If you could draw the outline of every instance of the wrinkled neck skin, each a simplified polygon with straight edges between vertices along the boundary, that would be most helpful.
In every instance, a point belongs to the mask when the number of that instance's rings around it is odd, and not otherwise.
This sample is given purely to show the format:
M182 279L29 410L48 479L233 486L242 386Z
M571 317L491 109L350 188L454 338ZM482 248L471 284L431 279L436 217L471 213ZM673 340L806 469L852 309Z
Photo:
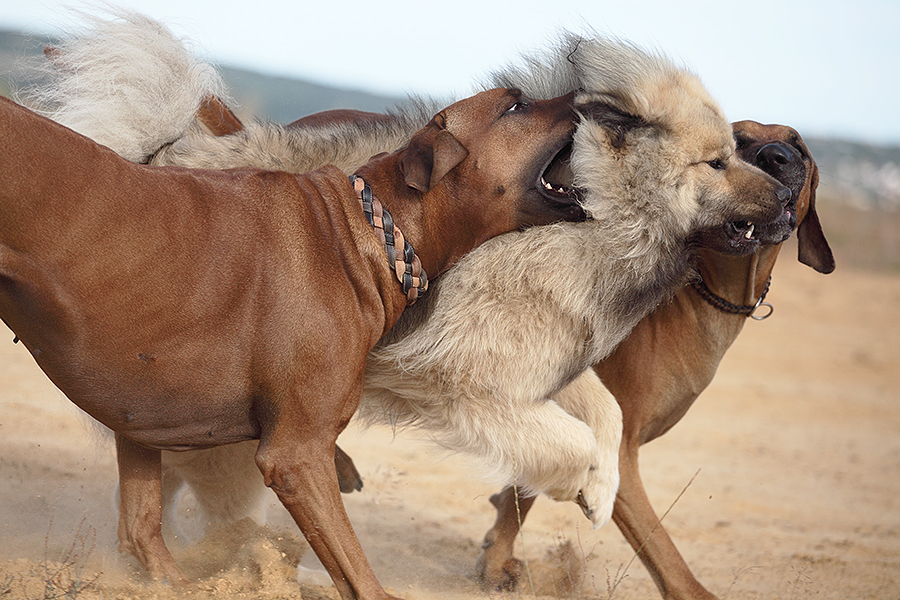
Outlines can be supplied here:
M447 186L440 184L428 192L423 193L407 186L399 166L399 155L395 153L372 161L355 171L371 188L375 197L389 210L396 225L413 248L430 280L447 270L464 254L476 246L478 242L462 218L455 219L438 211L455 205L456 197L451 197Z

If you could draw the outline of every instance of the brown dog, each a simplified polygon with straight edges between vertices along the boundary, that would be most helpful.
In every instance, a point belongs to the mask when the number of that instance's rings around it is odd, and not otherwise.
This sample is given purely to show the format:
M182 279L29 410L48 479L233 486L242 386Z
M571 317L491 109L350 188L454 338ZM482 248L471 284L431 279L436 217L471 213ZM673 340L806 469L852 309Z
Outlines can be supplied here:
M562 208L566 194L545 190L543 173L572 138L576 123L571 96L531 103L514 90L487 91L442 110L403 150L376 158L357 171L357 187L334 166L303 175L248 169L223 172L149 167L128 162L102 146L5 99L0 102L0 136L4 141L0 190L0 315L48 376L74 403L115 432L121 490L119 533L121 545L138 557L153 577L182 582L185 578L166 548L160 532L160 451L210 447L259 438L256 461L267 482L277 493L345 598L388 598L371 571L342 506L334 466L335 440L358 407L367 353L425 284L416 267L436 276L485 239L507 231L576 215ZM396 275L385 257L386 241L375 234L383 219L387 241L396 243ZM395 229L376 201L366 206L371 189L393 213ZM359 201L372 211L368 223ZM413 246L404 248L400 231Z
M643 320L611 356L593 367L620 405L623 413L623 432L619 463L621 481L612 517L652 575L664 598L691 600L716 598L695 579L653 510L642 485L638 462L638 446L662 435L677 423L712 379L723 356L765 295L780 245L770 245L747 257L728 256L707 250L701 250L697 264L700 280L680 290L671 303L662 306ZM733 124L740 157L767 172L792 189L791 211L793 224L797 226L800 261L823 273L831 273L835 264L815 211L815 192L818 181L818 170L800 136L792 128L745 121ZM510 589L515 587L523 565L513 557L513 545L521 524L536 497L516 496L510 487L490 498L498 512L494 527L486 534L478 564L478 574L487 589ZM571 385L553 398L564 408L591 403L589 398L577 398L586 388Z

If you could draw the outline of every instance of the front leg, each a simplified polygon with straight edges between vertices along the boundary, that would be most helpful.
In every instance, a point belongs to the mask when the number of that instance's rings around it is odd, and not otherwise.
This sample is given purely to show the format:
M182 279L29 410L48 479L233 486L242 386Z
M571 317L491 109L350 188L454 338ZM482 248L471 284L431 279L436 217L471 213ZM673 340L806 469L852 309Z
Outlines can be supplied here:
M115 435L120 488L118 536L121 550L131 553L138 559L154 579L168 581L172 583L187 583L186 579L166 546L162 536L161 451L143 447L117 433Z
M556 403L569 414L586 423L592 430L597 443L597 456L594 477L581 491L589 507L598 513L611 510L619 480L618 456L622 427L621 410L612 395L591 369L554 396ZM486 589L512 589L516 587L521 570L521 562L513 556L514 540L536 498L509 486L489 499L498 511L494 526L485 535L481 553L476 564L476 574Z
M586 513L590 510L612 511L620 479L619 468L619 451L622 440L623 424L622 410L614 397L593 369L588 369L567 386L558 392L553 398L563 410L588 426L593 433L597 446L597 468L591 480L582 488L579 503Z
M340 489L342 493L351 493L354 491L361 491L363 487L363 481L350 456L345 453L340 447L336 446L334 458L335 467L340 485Z
M344 394L339 393L347 388L347 377L324 377L320 370L313 381L297 387L304 395L279 404L271 411L274 415L273 422L264 425L256 457L257 464L263 475L266 485L273 489L298 526L329 575L344 600L380 600L392 598L377 581L354 532L342 501L335 464L336 439L355 411L361 392L361 383Z
M470 453L495 468L498 474L516 482L524 490L533 495L544 493L556 501L577 501L596 529L607 522L611 515L618 482L617 452L621 427L621 414L617 406L600 429L603 435L599 436L583 421L566 412L559 404L549 399L523 399L495 393L492 399L464 396L442 402L445 412L437 427L437 419L430 425L437 441L451 450Z
M715 596L697 581L657 517L647 496L639 473L638 454L639 441L635 440L624 440L620 453L620 466L621 482L613 513L613 519L626 539L634 549L653 578L663 597L668 600L716 600Z

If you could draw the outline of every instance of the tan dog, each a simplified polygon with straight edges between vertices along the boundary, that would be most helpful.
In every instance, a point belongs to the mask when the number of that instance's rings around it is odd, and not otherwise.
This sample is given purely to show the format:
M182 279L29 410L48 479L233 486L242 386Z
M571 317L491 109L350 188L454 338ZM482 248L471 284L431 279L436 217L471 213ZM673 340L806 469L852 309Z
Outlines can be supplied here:
M711 599L715 598L695 579L651 507L641 481L638 462L639 446L662 435L678 422L713 378L722 357L765 296L780 245L762 245L757 253L744 257L727 256L713 251L701 251L696 264L700 279L678 292L672 302L664 305L642 320L613 354L554 397L558 404L574 414L584 414L604 405L611 391L623 410L623 434L619 458L621 482L612 516L655 580L663 597L681 600ZM774 176L792 190L791 217L797 228L800 261L823 273L831 273L835 264L815 211L815 195L819 171L797 131L788 127L745 121L733 124L739 156ZM490 498L498 512L494 526L486 535L476 571L487 589L514 589L523 566L512 554L517 531L536 498L522 495L517 500L511 487ZM610 391L604 389L595 376L599 376Z
M192 450L259 438L256 460L268 486L275 490L345 598L388 598L372 572L343 509L334 467L335 440L359 404L367 353L427 282L418 267L435 276L489 237L527 225L558 220L562 194L545 190L542 175L561 149L570 144L575 126L571 96L530 103L512 89L486 91L443 110L400 151L376 159L357 170L356 186L334 166L303 175L247 169L225 172L154 168L131 163L86 138L5 99L0 102L0 137L5 140L0 190L0 315L48 376L74 403L115 432L121 491L119 531L121 545L138 557L154 578L185 580L162 540L160 528L160 450ZM364 215L359 199L396 248L395 274L385 256L386 244ZM389 207L396 227L389 227Z

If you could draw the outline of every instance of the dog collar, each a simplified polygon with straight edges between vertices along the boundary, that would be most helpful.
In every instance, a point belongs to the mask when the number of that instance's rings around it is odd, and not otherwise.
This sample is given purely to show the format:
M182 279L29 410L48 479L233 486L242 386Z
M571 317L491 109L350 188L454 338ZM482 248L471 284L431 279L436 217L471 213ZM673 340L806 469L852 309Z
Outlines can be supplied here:
M774 311L774 307L770 304L763 301L768 293L771 280L771 276L769 276L765 285L764 291L755 305L737 305L731 303L712 292L701 278L694 279L691 283L694 288L703 299L716 308L726 313L743 315L758 320L763 320L769 317ZM753 313L761 306L767 307L768 312L762 315L756 315Z
M350 179L367 219L374 229L386 251L390 267L395 274L407 299L407 306L413 304L428 288L427 274L413 248L393 221L391 214L373 194L369 185L359 176L351 175ZM402 248L402 254L398 256L396 248Z

